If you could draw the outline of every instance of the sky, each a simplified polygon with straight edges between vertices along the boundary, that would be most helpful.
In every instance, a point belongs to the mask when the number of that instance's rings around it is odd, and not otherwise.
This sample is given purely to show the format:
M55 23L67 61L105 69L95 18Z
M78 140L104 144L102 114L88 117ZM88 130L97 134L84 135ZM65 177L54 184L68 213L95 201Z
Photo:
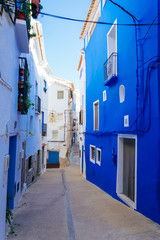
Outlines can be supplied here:
M39 15L38 19L42 24L46 55L47 61L53 72L53 75L56 77L62 78L73 82L76 90L79 86L79 75L77 70L80 58L80 52L84 45L83 40L79 38L83 25L83 23L73 22L59 19L51 18L53 17L43 16ZM40 0L43 7L42 12L61 16L81 19L85 20L92 0Z

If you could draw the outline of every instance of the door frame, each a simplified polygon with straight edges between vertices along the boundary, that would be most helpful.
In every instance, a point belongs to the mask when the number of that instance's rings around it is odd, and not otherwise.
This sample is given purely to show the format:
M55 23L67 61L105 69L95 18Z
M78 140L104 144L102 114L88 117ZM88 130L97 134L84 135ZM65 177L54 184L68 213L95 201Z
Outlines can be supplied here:
M117 171L117 179L116 188L116 192L119 198L124 201L127 205L134 209L138 208L137 207L137 136L135 135L122 134L118 135L118 140L117 138L118 144L118 154ZM135 139L135 194L135 201L133 201L125 195L123 193L123 140L124 138Z

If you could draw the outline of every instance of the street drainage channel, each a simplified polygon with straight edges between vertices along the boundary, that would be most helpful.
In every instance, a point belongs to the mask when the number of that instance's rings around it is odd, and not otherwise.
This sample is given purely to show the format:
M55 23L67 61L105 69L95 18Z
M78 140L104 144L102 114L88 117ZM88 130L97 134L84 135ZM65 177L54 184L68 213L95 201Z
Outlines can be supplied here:
M74 225L72 213L71 207L69 199L68 191L67 190L66 181L64 171L63 169L62 174L62 180L64 188L65 196L65 200L66 210L67 218L68 234L69 240L76 240L75 230Z

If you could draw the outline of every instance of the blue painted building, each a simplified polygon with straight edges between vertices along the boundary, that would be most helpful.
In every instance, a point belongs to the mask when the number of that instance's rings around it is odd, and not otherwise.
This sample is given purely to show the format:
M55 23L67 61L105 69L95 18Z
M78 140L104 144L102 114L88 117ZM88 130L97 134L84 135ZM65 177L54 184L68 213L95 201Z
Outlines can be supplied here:
M95 184L115 198L119 200L160 224L160 24L160 13L160 4L158 0L150 1L143 0L139 2L138 0L125 1L113 0L92 0L90 8L80 36L84 41L86 69L86 125L85 140L86 176L88 180Z

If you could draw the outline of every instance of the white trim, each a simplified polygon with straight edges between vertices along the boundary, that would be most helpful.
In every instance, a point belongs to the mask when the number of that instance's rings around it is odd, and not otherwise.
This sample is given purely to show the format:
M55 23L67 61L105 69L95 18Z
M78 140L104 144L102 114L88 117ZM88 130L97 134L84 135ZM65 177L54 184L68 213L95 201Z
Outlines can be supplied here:
M102 160L101 156L102 152L100 148L96 148L96 162L100 167L101 165L101 158ZM98 151L100 151L100 161L98 161Z
M134 209L138 208L137 207L137 136L135 135L124 134L120 134L119 136L118 134L118 140L117 138L118 144L118 155L117 172L117 179L116 188L116 192L120 199L121 199L129 206ZM135 139L135 201L133 201L123 194L123 141L121 141L125 138Z
M103 92L103 102L107 100L107 96L106 91L105 89Z
M115 44L114 48L115 46L115 51L113 52L117 52L117 19L116 19L110 29L107 34L107 57L108 59L111 54L109 54L110 50L109 52L109 39L108 41L109 37L109 36L111 32L113 29L114 27L115 29Z
M95 131L99 131L99 100L98 100L94 102L93 103L93 130ZM95 130L95 104L97 104L98 102L98 130Z
M90 161L95 164L95 160L93 159L91 157L92 156L91 152L91 148L94 148L95 150L95 158L96 160L96 147L94 145L90 145L90 157Z

